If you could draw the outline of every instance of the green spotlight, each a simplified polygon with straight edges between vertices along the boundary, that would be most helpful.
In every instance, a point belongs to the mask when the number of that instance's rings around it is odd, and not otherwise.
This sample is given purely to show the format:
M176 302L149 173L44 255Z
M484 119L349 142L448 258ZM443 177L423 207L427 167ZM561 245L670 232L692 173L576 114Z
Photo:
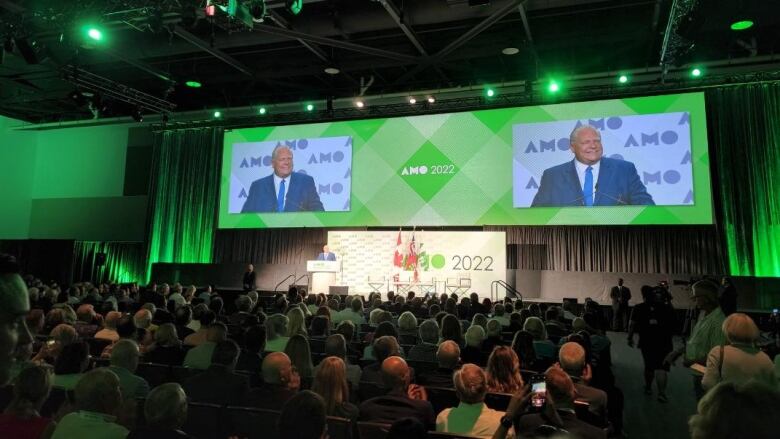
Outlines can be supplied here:
M286 0L285 5L289 12L290 12L294 15L298 15L301 11L303 7L303 0Z
M745 20L741 20L734 22L730 25L731 30L736 31L740 31L745 30L751 28L754 24L753 20L746 19Z
M213 112L213 117L216 118L221 118L222 116L222 115L221 111L218 110Z
M548 91L551 93L557 93L559 90L560 92L560 86L555 80L551 80L548 85Z
M306 106L306 110L309 111L313 111L314 107L314 105L312 104L307 104Z
M487 88L485 94L486 92L486 96L490 98L495 96L496 93L494 89L492 88Z
M691 76L694 77L700 77L702 74L702 70L699 68L695 68L691 70Z
M622 84L623 84L627 83L629 78L628 77L627 75L620 75L618 79L618 82Z
M100 41L103 39L103 35L101 31L96 28L92 27L88 29L87 34L90 38L96 41Z
M189 80L185 82L185 84L186 86L192 88L200 88L202 87L202 83L198 81L193 80Z
M258 109L258 113L261 115L265 115L267 111L265 107L261 107Z

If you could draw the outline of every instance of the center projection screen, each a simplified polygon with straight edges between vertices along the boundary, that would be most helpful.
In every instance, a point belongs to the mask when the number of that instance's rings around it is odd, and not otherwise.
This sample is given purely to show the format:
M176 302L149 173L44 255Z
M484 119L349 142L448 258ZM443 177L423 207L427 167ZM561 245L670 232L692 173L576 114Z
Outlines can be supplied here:
M712 224L712 209L704 93L682 94L403 117L238 129L225 132L219 216L219 228L402 226Z

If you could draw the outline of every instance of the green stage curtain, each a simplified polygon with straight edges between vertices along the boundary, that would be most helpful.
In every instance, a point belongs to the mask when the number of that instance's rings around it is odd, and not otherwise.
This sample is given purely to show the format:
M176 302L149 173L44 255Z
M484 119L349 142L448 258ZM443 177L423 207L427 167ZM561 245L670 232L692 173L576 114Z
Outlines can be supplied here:
M119 283L138 282L143 282L145 275L145 247L143 243L137 242L106 242L76 241L73 250L73 265L74 281L111 282ZM106 259L104 265L98 266L96 262L98 253L106 253Z
M720 227L728 253L729 270L732 275L755 276L780 276L780 83L760 83L713 89L707 93L709 139L716 163L715 169L718 175L715 185L715 197L720 203L721 220Z
M212 259L212 248L217 216L221 163L223 128L200 128L162 132L155 135L155 141L150 192L149 252L147 270L147 279L151 272L151 265L157 262L197 263L210 263Z

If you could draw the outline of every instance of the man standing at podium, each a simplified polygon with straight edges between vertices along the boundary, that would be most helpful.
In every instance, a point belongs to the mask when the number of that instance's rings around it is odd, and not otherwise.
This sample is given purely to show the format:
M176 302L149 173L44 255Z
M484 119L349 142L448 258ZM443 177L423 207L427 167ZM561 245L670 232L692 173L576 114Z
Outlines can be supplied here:
M323 246L322 252L318 254L317 259L317 260L321 260L336 261L336 257L335 253L330 252L329 245L324 245L326 246Z

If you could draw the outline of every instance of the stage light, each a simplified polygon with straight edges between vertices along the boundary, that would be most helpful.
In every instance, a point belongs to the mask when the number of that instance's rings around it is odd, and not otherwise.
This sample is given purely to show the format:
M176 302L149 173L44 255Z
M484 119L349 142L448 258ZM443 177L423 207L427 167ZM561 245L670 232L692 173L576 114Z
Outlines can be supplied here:
M222 117L222 115L221 111L218 110L213 112L213 117L217 119Z
M746 30L752 27L753 27L754 23L753 21L748 19L743 19L745 20L741 20L733 22L730 26L731 30L735 31L739 31Z
M340 69L337 68L332 66L331 66L324 68L324 72L330 75L336 75L340 73Z
M364 108L365 105L363 101L361 100L357 100L355 103L355 105L359 108Z
M413 105L416 104L417 101L416 98L412 97L409 97L408 102Z
M627 83L629 78L628 77L627 75L620 75L618 79L618 82L622 84L623 84Z
M557 93L559 90L560 92L560 86L558 82L554 80L551 80L548 85L548 91L551 93Z
M503 49L502 50L502 54L509 56L518 54L519 53L519 49L515 47L507 47Z
M291 13L294 15L298 15L301 11L303 7L303 0L286 0L286 9Z
M431 104L435 103L435 98L433 96L429 96L427 99L427 101L430 105Z
M267 13L266 0L252 0L249 6L249 12L252 17L252 20L257 23L263 23Z
M307 109L305 110L310 112L313 111L314 107L314 105L312 104L307 104L305 108Z
M268 112L267 111L265 107L259 107L258 112L258 114L263 115L264 115Z
M702 71L700 68L693 68L690 73L692 77L696 78L701 76L703 72Z
M494 97L496 93L494 89L490 88L486 88L485 93L485 95L489 98L490 98Z
M216 6L212 4L210 4L205 7L205 15L208 17L214 17L216 13Z
M88 37L95 41L102 41L103 37L103 34L101 30L95 27L89 27L87 31L87 33Z
M200 88L202 87L202 83L198 81L194 80L189 80L185 82L185 84L186 86L192 88Z

